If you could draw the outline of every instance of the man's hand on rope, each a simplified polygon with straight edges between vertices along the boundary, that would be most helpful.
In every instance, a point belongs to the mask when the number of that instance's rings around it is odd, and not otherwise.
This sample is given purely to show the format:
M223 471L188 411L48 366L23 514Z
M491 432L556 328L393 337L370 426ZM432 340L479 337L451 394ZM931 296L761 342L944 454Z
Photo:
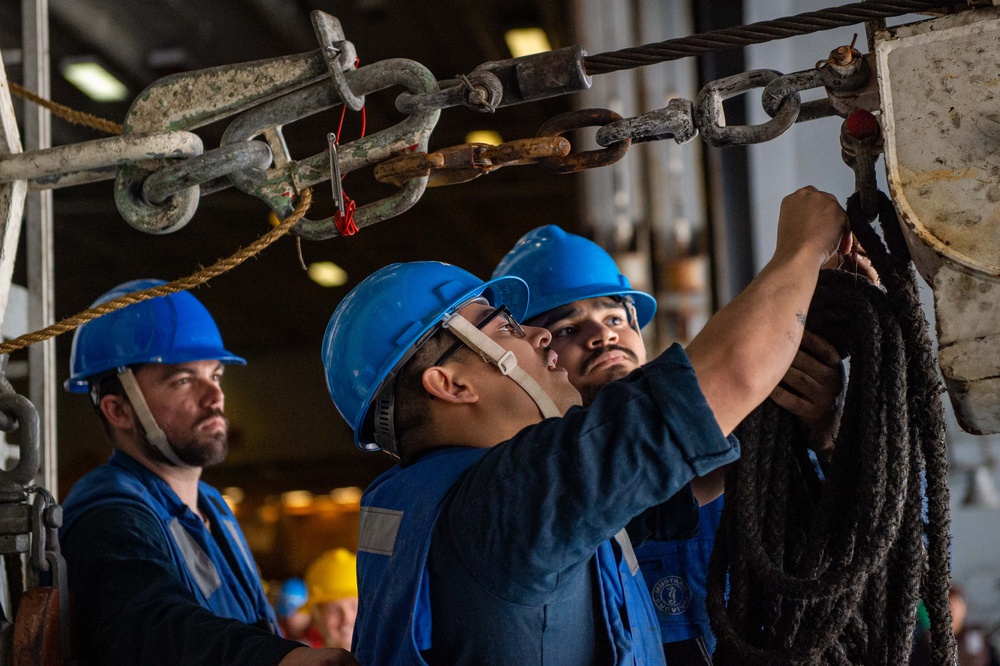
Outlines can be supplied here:
M832 457L845 399L846 379L840 355L832 345L817 335L805 330L800 347L790 368L770 397L778 405L799 418L808 430L807 445L816 453L824 469Z
M838 252L845 254L850 252L852 240L846 213L832 194L820 191L810 185L794 192L783 199L780 207L775 257L797 256L801 252L815 253L816 262L814 269L823 265Z
M851 240L852 244L849 252L845 253L837 252L821 267L824 269L839 269L863 277L876 286L880 285L880 279L867 254L856 238L852 233Z

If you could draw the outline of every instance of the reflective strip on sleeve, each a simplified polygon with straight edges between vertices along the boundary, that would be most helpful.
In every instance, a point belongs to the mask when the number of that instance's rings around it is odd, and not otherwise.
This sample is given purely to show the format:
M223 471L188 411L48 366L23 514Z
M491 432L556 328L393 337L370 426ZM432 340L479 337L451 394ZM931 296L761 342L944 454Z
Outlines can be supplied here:
M359 551L383 555L393 555L396 538L404 513L400 511L369 507L361 507L360 514L360 522Z
M187 568L194 578L198 586L206 598L210 597L221 585L221 579L214 565L209 557L195 540L184 528L178 519L174 518L168 526L171 533L184 558Z
M639 565L627 531L623 528L613 537L618 543L622 550L623 556L628 565L630 572L634 577L639 569Z

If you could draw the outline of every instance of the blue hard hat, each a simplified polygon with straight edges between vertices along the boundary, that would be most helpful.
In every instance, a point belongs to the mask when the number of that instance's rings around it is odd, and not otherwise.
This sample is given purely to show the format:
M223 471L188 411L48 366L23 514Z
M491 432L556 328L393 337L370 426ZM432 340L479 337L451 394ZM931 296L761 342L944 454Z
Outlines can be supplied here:
M515 320L523 316L528 294L527 285L518 278L505 277L485 282L464 270L449 264L425 261L393 264L380 269L358 284L339 304L328 323L322 346L322 360L325 367L328 390L339 412L354 431L356 444L367 451L381 448L362 429L371 405L385 384L412 354L424 336L458 306L481 295L493 306L507 304Z
M70 362L70 377L63 386L72 393L87 393L91 381L122 367L146 363L173 364L204 360L218 360L224 363L246 365L246 360L224 349L220 333L208 310L190 293L182 291L130 305L88 322L77 329L73 339ZM141 279L124 283L99 297L90 307L96 306L133 292L166 284L163 280Z
M290 616L297 612L306 604L308 597L307 587L303 579L299 578L290 578L282 584L276 602L275 609L278 616L285 617Z
M597 244L583 237L566 232L556 225L545 225L526 233L504 257L493 272L493 278L504 276L518 276L529 285L530 303L525 303L525 320L575 301L606 296L631 297L634 303L639 329L649 323L656 311L656 301L651 295L632 289L628 278L621 273L611 256Z

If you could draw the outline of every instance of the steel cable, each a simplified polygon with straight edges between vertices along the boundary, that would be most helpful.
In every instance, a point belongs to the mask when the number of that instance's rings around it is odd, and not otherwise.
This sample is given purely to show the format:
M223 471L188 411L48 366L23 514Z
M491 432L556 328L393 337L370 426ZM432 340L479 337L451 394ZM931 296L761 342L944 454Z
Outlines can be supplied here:
M951 0L885 0L876 2L860 2L737 27L726 28L675 39L584 57L584 66L588 75L604 74L708 53L781 39L910 13L947 8L962 4Z
M823 271L806 325L850 357L851 370L842 422L827 480L822 484L805 453L803 431L795 418L768 400L736 430L742 444L742 459L727 471L726 503L710 565L707 604L718 640L716 664L906 664L911 654L918 601L923 599L931 619L932 661L937 666L951 665L954 651L948 602L948 487L940 390L925 321L919 303L915 277L891 202L880 192L878 210L888 252L863 215L857 193L847 203L853 228L884 283L885 291L845 271Z

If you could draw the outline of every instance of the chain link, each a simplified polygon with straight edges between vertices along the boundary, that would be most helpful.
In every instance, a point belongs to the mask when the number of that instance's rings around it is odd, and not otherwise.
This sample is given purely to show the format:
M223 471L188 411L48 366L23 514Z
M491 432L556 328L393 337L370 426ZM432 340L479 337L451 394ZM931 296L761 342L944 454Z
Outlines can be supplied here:
M533 164L542 159L566 156L571 151L570 141L561 137L537 137L517 140L494 145L480 143L462 144L442 149L429 153L424 152L401 156L378 164L373 171L377 181L400 186L415 178L428 177L428 187L442 186L467 182L505 166Z

